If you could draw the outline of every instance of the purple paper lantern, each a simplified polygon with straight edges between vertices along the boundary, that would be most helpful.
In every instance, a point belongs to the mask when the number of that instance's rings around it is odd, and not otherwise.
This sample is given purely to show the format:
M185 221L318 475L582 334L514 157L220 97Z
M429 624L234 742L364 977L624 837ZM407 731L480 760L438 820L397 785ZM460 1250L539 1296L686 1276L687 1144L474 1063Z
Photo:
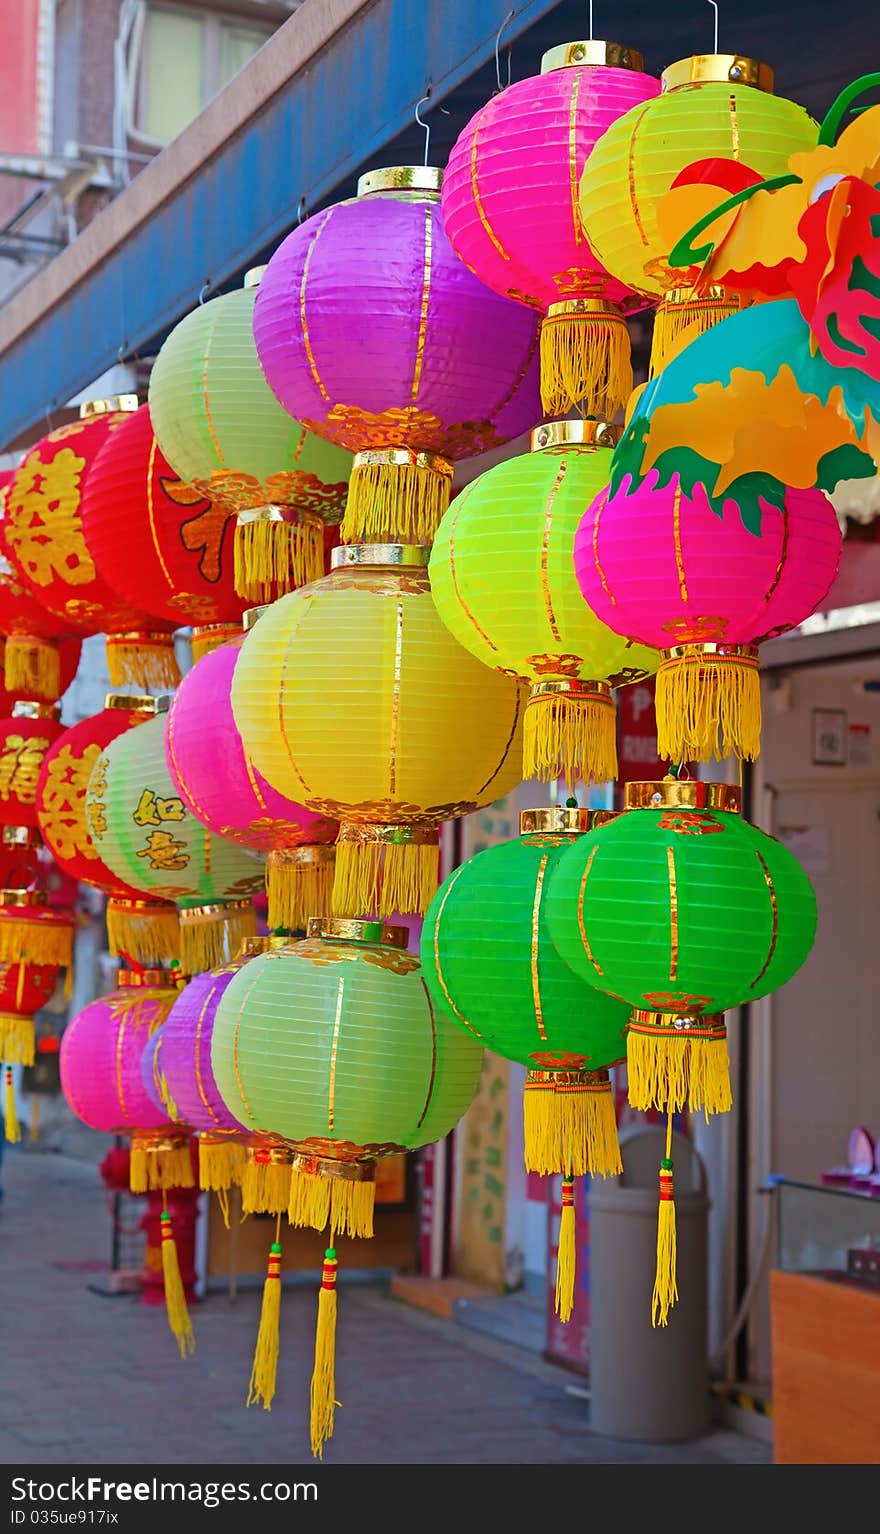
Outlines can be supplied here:
M162 1031L161 1067L168 1096L183 1121L198 1131L200 1187L224 1194L238 1181L245 1157L244 1126L232 1115L221 1097L211 1065L211 1045L216 1008L233 976L247 959L240 957L219 971L200 974L193 978L179 994Z
M163 1100L161 1051L164 1035L164 1025L160 1025L148 1040L143 1050L140 1063L141 1083L144 1090L156 1109L166 1117L174 1117L171 1105Z
M488 289L457 257L445 233L440 206L441 171L428 167L401 167L367 173L359 182L358 196L315 214L290 234L269 262L258 292L254 314L254 336L266 379L285 408L312 430L356 454L342 532L345 541L430 541L449 500L454 462L498 446L532 427L540 417L537 313Z

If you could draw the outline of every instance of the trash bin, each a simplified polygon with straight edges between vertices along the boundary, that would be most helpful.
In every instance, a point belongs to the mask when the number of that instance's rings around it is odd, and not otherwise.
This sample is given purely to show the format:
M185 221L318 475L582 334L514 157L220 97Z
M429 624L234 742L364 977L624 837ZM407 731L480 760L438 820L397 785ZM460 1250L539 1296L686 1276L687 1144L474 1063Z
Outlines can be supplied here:
M635 1128L621 1135L622 1174L618 1180L592 1181L590 1192L591 1336L591 1427L601 1434L645 1442L674 1442L698 1437L707 1429L709 1418L707 1307L707 1196L704 1164L691 1143L680 1134L673 1135L679 1302L671 1309L667 1327L651 1327L651 1300L655 1275L659 1163L665 1152L666 1128Z

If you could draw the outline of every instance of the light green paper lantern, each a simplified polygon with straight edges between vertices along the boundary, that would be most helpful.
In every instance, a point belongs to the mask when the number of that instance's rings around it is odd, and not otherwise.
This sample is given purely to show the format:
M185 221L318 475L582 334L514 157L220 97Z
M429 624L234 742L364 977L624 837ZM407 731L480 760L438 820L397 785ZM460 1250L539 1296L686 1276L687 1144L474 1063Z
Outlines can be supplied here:
M248 274L243 288L217 297L191 311L169 334L153 366L149 390L150 415L159 446L177 474L224 512L238 512L235 548L236 591L256 601L266 601L324 574L324 525L339 523L345 507L352 455L315 435L287 414L265 381L252 335L253 310L261 267Z
M263 886L263 866L259 856L207 830L186 808L168 771L165 752L167 712L163 711L112 740L95 762L87 791L86 814L90 834L102 860L126 884L152 898L176 902L180 915L180 957L185 974L197 973L233 959L244 937L256 936L256 919L251 896ZM150 956L133 951L131 956L146 963Z
M532 451L496 465L459 493L438 527L430 564L432 591L440 617L458 641L486 665L530 682L530 696L524 719L524 778L608 781L617 775L613 688L642 679L657 670L659 653L613 633L585 604L573 568L574 535L585 510L608 482L617 429L595 421L558 421L532 432Z
M811 950L816 924L816 901L810 882L794 856L779 842L742 819L739 813L740 790L732 786L668 779L658 783L633 783L626 786L626 812L573 844L558 860L547 895L547 920L551 936L562 958L585 980L625 1000L633 1009L628 1031L629 1096L633 1107L725 1111L731 1102L723 1011L756 999L781 986L797 971Z

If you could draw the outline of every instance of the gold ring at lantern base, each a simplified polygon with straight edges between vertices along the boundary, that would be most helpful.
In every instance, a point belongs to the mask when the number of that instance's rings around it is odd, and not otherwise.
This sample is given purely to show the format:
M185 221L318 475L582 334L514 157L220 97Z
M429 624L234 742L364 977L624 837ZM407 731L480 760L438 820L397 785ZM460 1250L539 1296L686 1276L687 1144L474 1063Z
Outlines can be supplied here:
M25 826L9 826L2 827L2 846L34 850L38 849L43 845L41 835L37 829Z
M610 1079L608 1069L588 1070L584 1068L554 1068L552 1069L528 1069L523 1090L552 1090L556 1092L604 1092L610 1088ZM625 1057L621 1056L621 1061L613 1063L622 1063Z
M439 827L395 823L369 824L342 822L336 845L344 843L365 845L428 846L439 846Z
M187 977L181 975L179 970L171 970L155 968L137 970L118 970L116 978L117 989L126 989L143 987L173 989L187 983Z
M697 55L671 63L661 73L661 93L667 93L686 87L710 82L740 84L747 85L769 94L774 92L774 72L769 66L757 60L743 56L713 53L706 55Z
M621 309L617 304L603 299L586 296L581 296L554 302L548 306L544 322L545 327L574 317L591 318L602 318L613 323L618 322L625 330L626 322Z
M638 1008L633 1008L626 1031L647 1035L654 1035L663 1030L667 1037L679 1036L682 1042L697 1040L718 1040L726 1038L726 1027L723 1013L696 1014L684 1012L656 1011Z
M614 449L622 434L622 428L605 421L589 419L561 420L549 422L534 429L530 436L530 453L558 447L577 446Z
M294 1152L289 1146L277 1140L264 1143L249 1143L245 1146L247 1163L258 1166L282 1166L289 1167L292 1163Z
M430 473L449 480L453 478L454 466L448 459L437 453L416 450L403 447L369 449L363 450L354 454L352 472L377 467L407 467Z
M640 71L644 71L644 58L641 53L624 45L590 38L563 43L548 50L542 55L540 73L543 75L564 67L603 66Z
M187 1149L189 1144L189 1135L185 1133L170 1134L164 1131L129 1130L124 1126L114 1132L123 1133L131 1132L133 1142L137 1141L139 1147L151 1152L162 1153L176 1152Z
M12 704L12 718L48 719L59 720L61 712L61 703L52 703L36 700L20 700Z
M354 1163L372 1162L393 1155L406 1153L408 1147L394 1142L358 1144L351 1142L320 1137L309 1137L308 1139L292 1142L293 1154L299 1156L325 1158L331 1161Z
M421 193L425 200L435 201L439 200L444 174L440 167L425 166L401 166L373 169L360 176L357 186L357 197L361 198L382 192L395 191L411 191Z
M335 846L331 844L306 844L299 847L275 847L269 855L286 865L305 867L334 864L335 858Z
M0 906L33 908L47 906L49 900L45 892L35 889L31 890L19 888L0 889Z
M195 924L208 918L216 917L221 918L226 917L236 912L245 912L252 909L252 899L244 898L191 906L179 910L179 917L182 925Z
M613 707L610 684L606 682L563 678L538 681L530 683L530 699L553 694L572 694L585 701L593 701Z
M191 641L194 653L198 650L202 655L226 643L240 639L242 630L241 625L236 623L218 623L193 626L191 636Z
M330 941L334 940L358 943L391 946L403 950L407 949L409 933L405 927L376 920L326 916L308 918L307 937Z
M651 809L684 808L716 810L737 813L741 811L742 790L738 785L704 782L692 779L682 780L669 778L659 781L637 781L626 784L624 792L624 810L643 808Z
M521 810L519 818L519 835L580 835L615 818L618 812L607 810L594 810L578 806L553 805Z
M758 649L754 646L726 644L719 642L687 642L682 644L665 649L660 652L664 661L685 661L698 665L705 659L714 663L728 661L756 670L760 667Z
M360 566L428 567L431 551L430 546L392 543L385 544L359 543L338 546L331 551L331 569L335 570L349 566Z
M242 509L237 512L237 525L242 526L257 523L268 523L291 524L314 527L323 529L324 519L314 510L297 508L293 505L277 503L268 503L263 505Z
M666 291L663 298L663 304L668 308L681 307L685 308L697 301L704 305L714 303L722 304L726 307L738 301L736 295L731 296L721 284L713 284L701 289L697 285L673 288Z
M375 1182L376 1169L374 1161L355 1161L317 1155L297 1151L293 1156L291 1165L294 1172L334 1179L356 1182Z
M156 699L152 696L140 694L130 694L111 692L105 695L104 708L108 710L121 710L129 712L137 712L152 716L156 711Z
M166 649L173 646L173 635L171 630L154 631L144 630L131 630L133 631L116 632L106 635L106 642L108 650L116 647L145 648L159 648Z

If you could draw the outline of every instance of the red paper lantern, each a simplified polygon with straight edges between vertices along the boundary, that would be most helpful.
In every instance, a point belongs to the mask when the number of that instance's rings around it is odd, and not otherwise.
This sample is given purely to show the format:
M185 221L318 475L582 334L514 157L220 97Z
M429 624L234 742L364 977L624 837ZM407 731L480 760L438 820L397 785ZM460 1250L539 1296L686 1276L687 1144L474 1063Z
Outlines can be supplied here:
M66 967L68 996L72 977L74 918L72 912L54 910L48 904L45 894L33 889L3 888L0 892L0 1056L7 1061L31 1065L34 1057L33 1013L46 1003L55 990L59 968Z
M108 635L108 664L113 685L172 686L179 680L170 627L147 617L143 610L120 598L100 575L84 537L82 509L86 486L97 455L113 432L121 427L138 403L133 395L83 405L83 418L50 432L31 449L14 474L6 493L4 528L6 550L24 585L50 613L62 621L62 629L84 634L103 632Z
M0 825L36 828L38 823L36 805L36 785L44 757L63 731L56 705L31 702L14 703L12 717L0 720Z
M8 490L14 477L14 470L0 471L0 634L4 639L4 688L0 690L0 715L11 712L11 703L21 697L54 702L66 689L76 672L80 651L80 641L73 639L65 640L63 655L59 646L60 636L66 632L67 625L44 607L18 577L15 567L5 553L5 530L3 521Z

